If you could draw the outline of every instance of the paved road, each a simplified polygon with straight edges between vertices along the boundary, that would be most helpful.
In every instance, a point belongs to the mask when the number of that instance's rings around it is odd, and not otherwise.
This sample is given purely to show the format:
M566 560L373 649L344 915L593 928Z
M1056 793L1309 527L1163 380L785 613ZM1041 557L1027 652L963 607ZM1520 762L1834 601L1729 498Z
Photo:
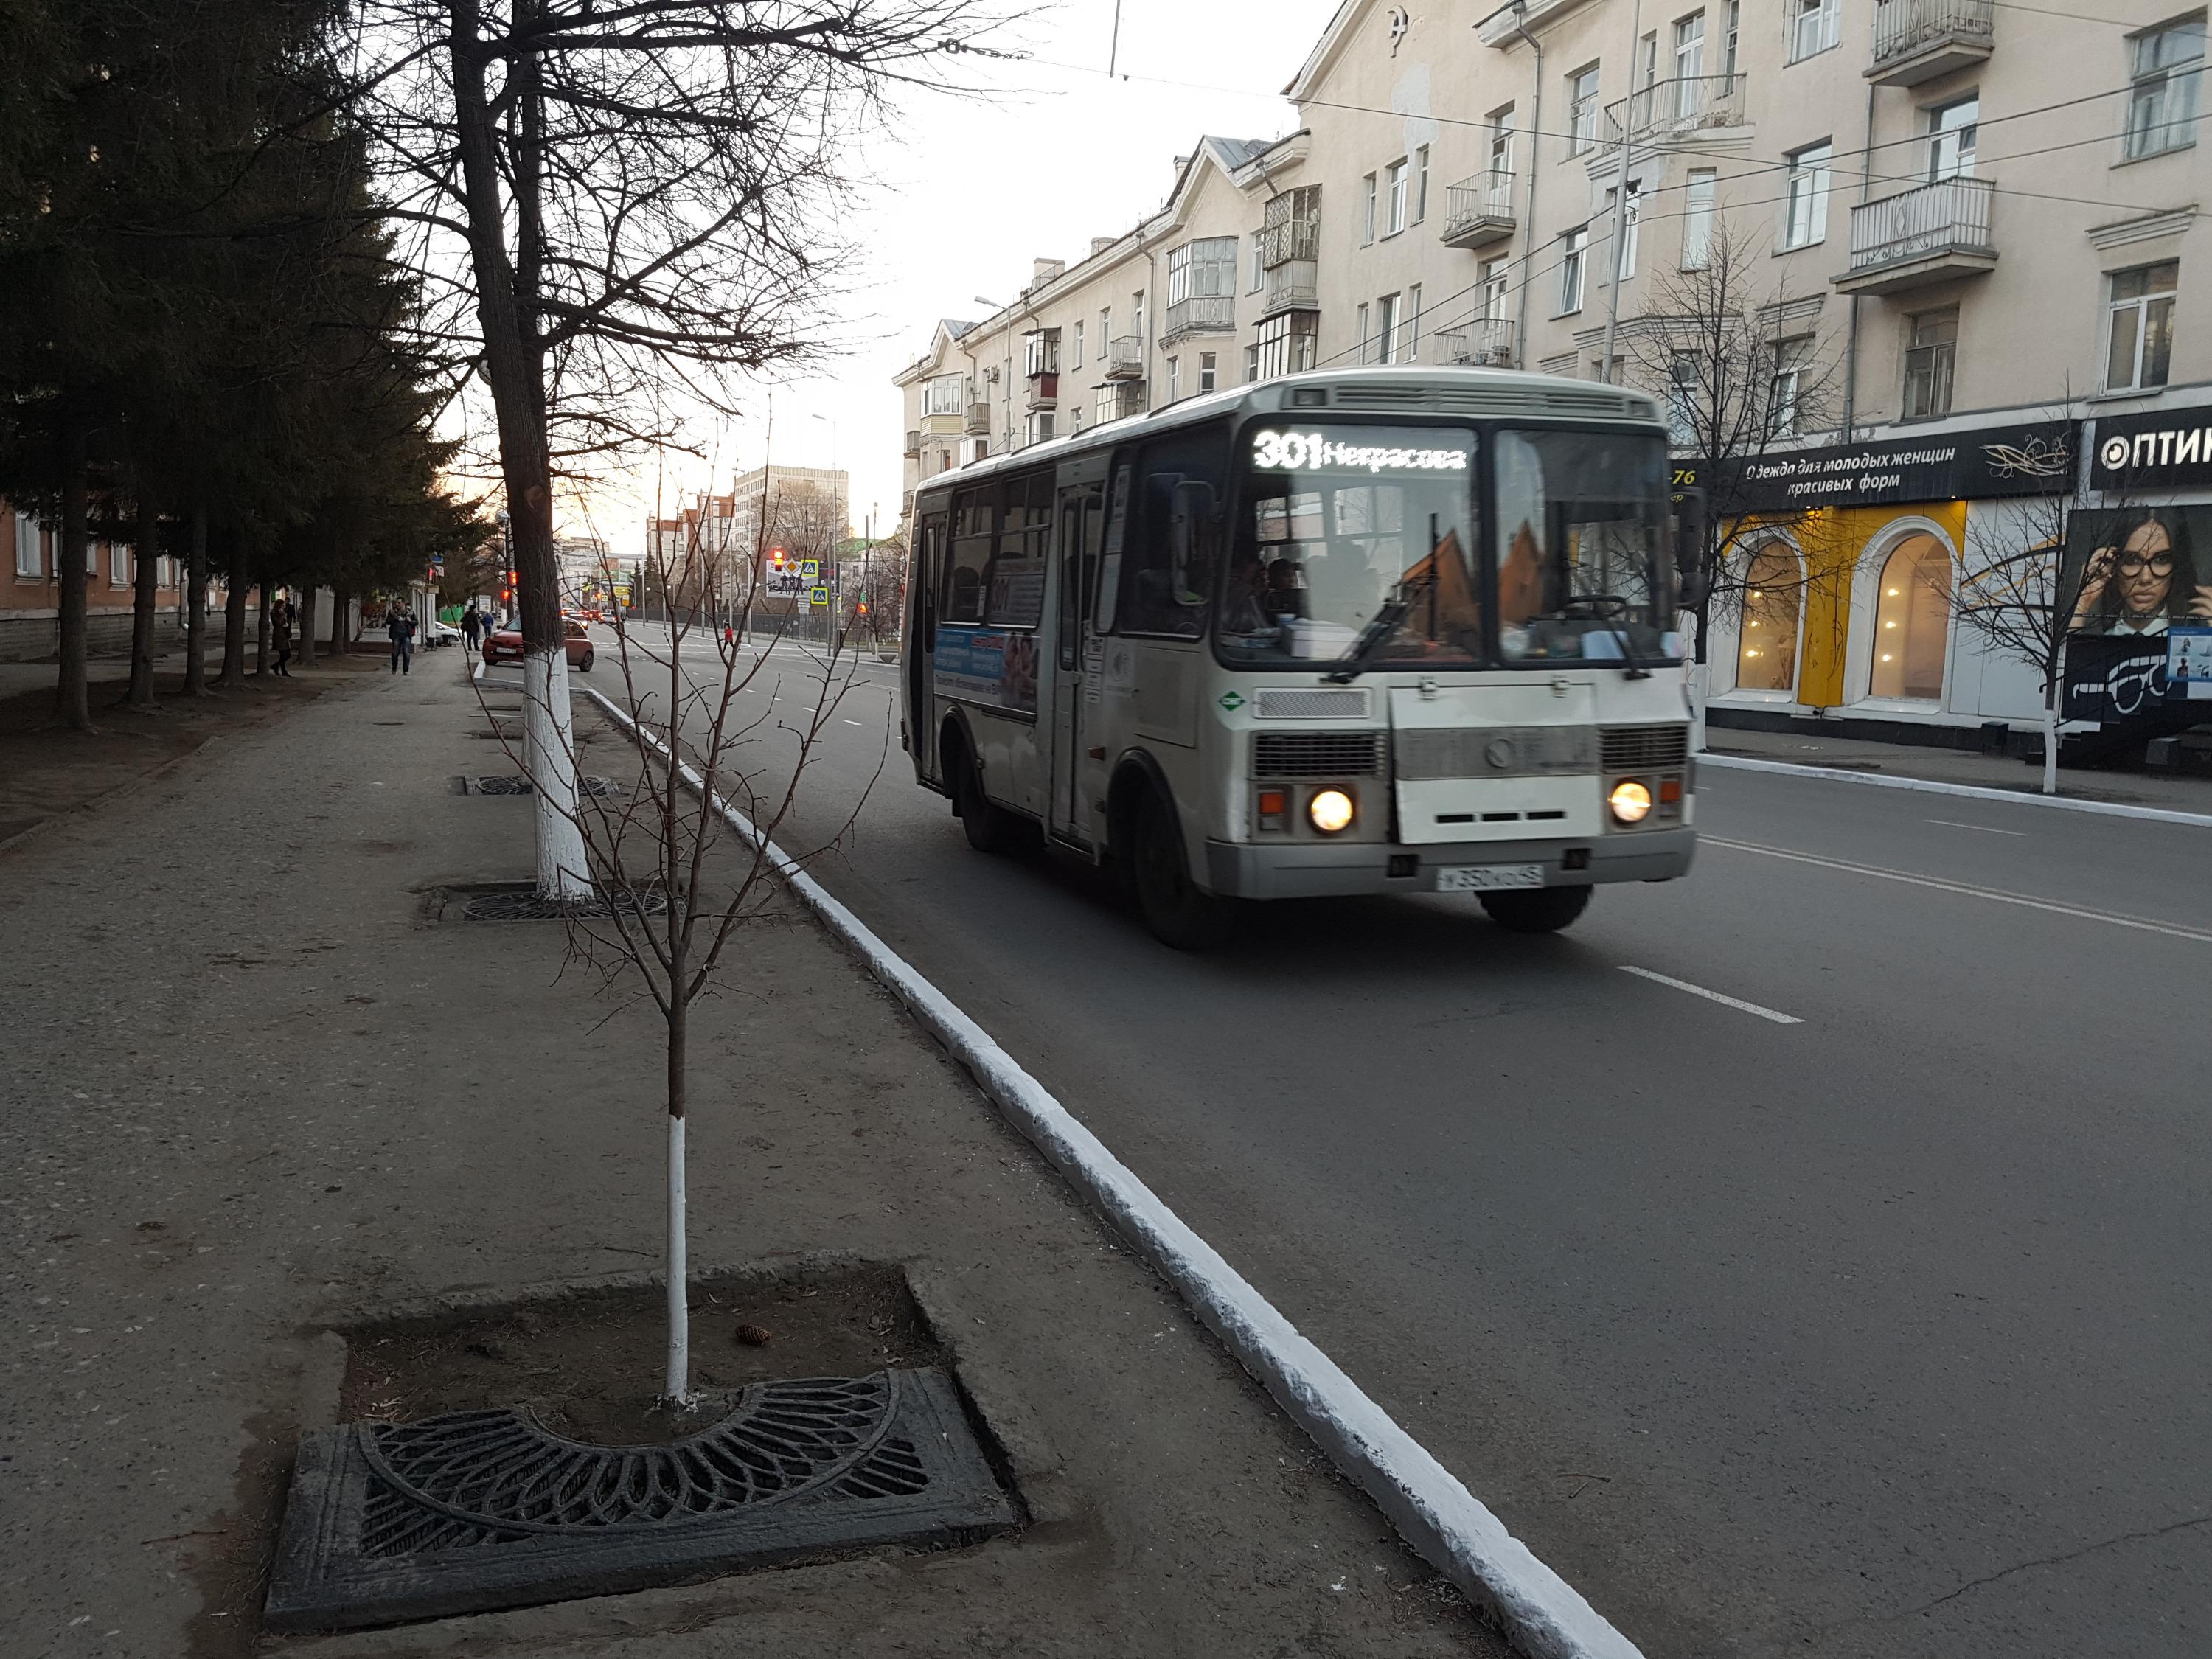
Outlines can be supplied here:
M1698 798L1705 848L1689 881L1603 890L1571 933L1530 940L1489 927L1471 898L1416 896L1266 909L1236 947L1198 959L1158 947L1089 872L973 854L940 799L915 789L896 743L895 670L869 663L844 695L787 842L797 848L844 818L883 764L845 848L818 867L829 886L967 1009L1654 1659L1743 1654L1891 1659L2199 1659L2212 1650L2212 1087L2203 1060L2212 987L2212 831L1709 769ZM773 728L811 707L811 669L787 647L746 697ZM763 759L783 765L792 739L764 729ZM1716 1002L1647 975L1659 975L1753 1006Z

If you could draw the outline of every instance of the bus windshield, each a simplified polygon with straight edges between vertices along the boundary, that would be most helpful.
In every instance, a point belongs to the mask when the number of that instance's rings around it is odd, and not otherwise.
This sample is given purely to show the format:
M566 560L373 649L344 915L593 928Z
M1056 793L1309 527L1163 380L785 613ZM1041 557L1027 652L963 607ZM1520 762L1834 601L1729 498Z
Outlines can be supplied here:
M1672 596L1662 560L1662 517L1668 502L1668 470L1663 447L1658 438L1559 430L1498 432L1493 445L1499 651L1505 664L1547 664L1569 659L1637 663L1679 658L1681 646L1672 629Z
M1472 524L1477 436L1468 428L1353 426L1325 423L1262 426L1248 431L1231 556L1217 612L1216 646L1224 662L1252 666L1337 665L1353 653L1377 665L1405 662L1478 666L1486 653Z

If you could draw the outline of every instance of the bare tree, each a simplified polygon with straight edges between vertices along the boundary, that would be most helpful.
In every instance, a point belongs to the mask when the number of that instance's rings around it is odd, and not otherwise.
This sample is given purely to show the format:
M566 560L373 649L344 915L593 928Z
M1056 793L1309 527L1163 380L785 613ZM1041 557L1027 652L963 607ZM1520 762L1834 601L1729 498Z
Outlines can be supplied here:
M1779 586L1793 581L1805 587L1835 577L1806 560L1787 573L1729 556L1751 530L1786 530L1803 520L1805 513L1760 508L1755 464L1834 425L1839 377L1836 362L1819 353L1814 336L1794 319L1797 306L1785 283L1759 280L1771 264L1760 240L1740 234L1723 215L1715 221L1702 265L1658 276L1644 314L1622 325L1620 342L1631 378L1658 394L1669 422L1672 447L1706 495L1705 545L1698 551L1708 580L1694 616L1693 659L1702 670L1710 663L1710 629L1715 618L1741 618L1747 600L1772 601ZM1701 732L1705 702L1698 684L1697 718Z
M2042 793L2057 794L2058 732L2067 641L2072 625L2072 610L2062 591L2066 541L2075 514L2071 496L2053 495L1978 507L1968 525L1961 571L1950 602L1953 616L1992 653L2021 663L2036 675L2042 702Z
M537 789L538 885L550 896L580 897L588 887L586 850L575 828L567 679L551 525L556 478L580 477L606 456L659 440L662 383L676 374L686 395L713 408L734 408L744 375L807 359L842 263L835 212L849 194L839 167L857 125L878 116L886 85L926 79L945 54L969 48L999 20L970 0L363 0L354 79L356 109L380 142L389 216L416 228L415 261L438 295L422 325L449 341L454 376L482 375L495 415L526 652L527 754Z
M818 659L812 690L785 696L786 676L772 657L720 625L711 588L682 587L664 626L634 627L619 608L614 614L623 695L622 777L588 779L569 809L569 825L584 848L594 899L566 906L571 958L650 1003L663 1025L666 1120L666 1344L660 1401L671 1411L690 1406L687 1288L686 1132L690 1104L689 1060L692 1009L714 989L717 969L741 930L781 914L785 872L838 846L888 756L888 735L871 776L831 832L787 861L775 842L792 824L803 781L848 696L869 690L834 648ZM692 520L688 555L700 558L698 519ZM744 822L741 831L724 815L726 807Z

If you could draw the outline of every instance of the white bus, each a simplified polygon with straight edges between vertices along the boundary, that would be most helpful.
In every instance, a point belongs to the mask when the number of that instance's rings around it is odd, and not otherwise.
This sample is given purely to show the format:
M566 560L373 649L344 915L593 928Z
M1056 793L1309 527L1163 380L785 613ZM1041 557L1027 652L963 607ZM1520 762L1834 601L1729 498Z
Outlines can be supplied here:
M1233 901L1393 892L1469 891L1506 928L1546 933L1573 921L1597 883L1667 880L1686 873L1694 853L1692 771L1665 429L1650 398L1621 388L1518 373L1401 367L1316 372L1204 396L926 479L915 494L904 637L902 736L921 785L947 795L975 848L1006 852L1037 840L1126 872L1146 924L1167 943L1188 949L1216 935Z

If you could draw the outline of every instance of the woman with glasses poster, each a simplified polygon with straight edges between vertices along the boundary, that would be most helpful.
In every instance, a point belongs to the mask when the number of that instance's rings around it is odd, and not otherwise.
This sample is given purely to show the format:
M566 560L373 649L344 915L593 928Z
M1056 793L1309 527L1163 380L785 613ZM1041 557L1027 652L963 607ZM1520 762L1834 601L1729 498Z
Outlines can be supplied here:
M2185 519L2180 509L2160 508L2123 514L2087 560L2072 620L2072 632L2117 636L2163 635L2173 621L2212 620L2212 586L2200 585Z

